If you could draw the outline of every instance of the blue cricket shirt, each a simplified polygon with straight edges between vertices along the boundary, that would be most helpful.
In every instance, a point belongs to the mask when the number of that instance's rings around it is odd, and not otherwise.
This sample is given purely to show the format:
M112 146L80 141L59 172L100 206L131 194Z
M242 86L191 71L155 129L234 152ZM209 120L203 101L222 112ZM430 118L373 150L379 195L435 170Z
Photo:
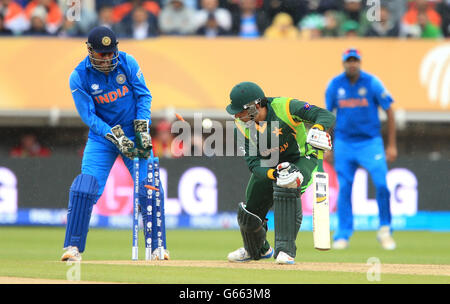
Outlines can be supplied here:
M119 52L119 62L116 68L107 75L93 68L88 56L75 68L70 77L70 87L77 111L85 124L90 128L90 132L102 137L111 132L112 127L119 124L123 127L130 127L133 123L133 119L143 119L148 120L151 125L150 111L152 96L146 85L141 69L135 59L130 55L124 52Z
M352 84L347 76L343 73L335 77L330 81L325 94L327 110L332 111L337 108L334 138L348 141L355 142L381 136L381 125L378 114L378 107L381 106L384 110L388 110L393 100L390 94L384 87L380 80L374 76L361 70L359 78L356 83Z

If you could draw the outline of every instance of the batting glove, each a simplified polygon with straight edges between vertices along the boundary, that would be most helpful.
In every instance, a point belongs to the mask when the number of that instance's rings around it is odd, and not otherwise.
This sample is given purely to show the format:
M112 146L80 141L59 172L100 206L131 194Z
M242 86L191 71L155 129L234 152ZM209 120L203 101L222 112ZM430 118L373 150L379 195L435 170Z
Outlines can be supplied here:
M332 144L330 135L324 131L323 132L323 127L319 125L314 125L309 131L307 137L306 142L312 146L318 149L329 151L332 149Z
M288 162L284 162L279 164L273 174L276 179L277 186L285 188L299 188L303 181L304 177L296 167L292 165Z
M131 159L133 159L134 158L136 154L134 146L134 142L132 141L127 137L125 135L120 125L117 125L112 128L111 129L111 133L106 133L105 137L114 144L123 155Z

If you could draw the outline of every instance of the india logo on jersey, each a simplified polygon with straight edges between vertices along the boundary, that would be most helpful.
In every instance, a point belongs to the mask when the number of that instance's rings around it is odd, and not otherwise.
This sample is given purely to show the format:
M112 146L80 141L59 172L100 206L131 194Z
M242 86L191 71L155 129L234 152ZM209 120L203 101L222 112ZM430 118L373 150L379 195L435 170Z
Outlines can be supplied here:
M367 89L364 87L362 87L358 89L358 95L361 96L365 96L367 93Z
M116 81L119 84L124 84L126 80L126 76L123 74L119 74L118 76L117 74Z
M122 88L118 88L114 90L102 95L94 96L95 101L99 104L110 103L114 102L115 101L119 98L121 98L125 96L129 91L128 87L125 85L123 85Z
M425 58L422 61L419 75L421 84L428 88L428 98L434 103L439 102L442 108L447 108L450 102L450 44L444 44L436 47L426 54Z

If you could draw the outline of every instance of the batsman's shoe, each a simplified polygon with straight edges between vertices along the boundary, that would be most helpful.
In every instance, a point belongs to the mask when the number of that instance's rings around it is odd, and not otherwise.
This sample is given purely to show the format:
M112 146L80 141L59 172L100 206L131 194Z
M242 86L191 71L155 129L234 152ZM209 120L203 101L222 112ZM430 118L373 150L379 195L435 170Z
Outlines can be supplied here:
M74 246L70 246L63 249L65 249L66 250L62 256L61 259L61 261L73 261L77 262L81 261L81 255L79 252L78 248Z
M332 247L333 249L340 250L347 249L349 245L349 241L345 239L339 239L335 241L334 240Z
M388 250L393 250L396 248L396 244L393 238L392 237L389 226L381 226L377 233L377 239L380 243L383 249Z
M152 260L162 260L160 256L161 256L160 249L161 248L157 248L153 251L152 256ZM163 249L163 260L168 260L170 259L170 255L168 250L167 249Z
M244 247L242 247L228 254L228 258L227 256L228 261L233 262L247 262L252 260L248 253ZM272 247L271 247L263 254L261 254L261 259L268 259L272 257L274 252Z
M286 253L282 251L280 251L276 259L276 263L279 264L294 264L295 262L294 258L290 256Z

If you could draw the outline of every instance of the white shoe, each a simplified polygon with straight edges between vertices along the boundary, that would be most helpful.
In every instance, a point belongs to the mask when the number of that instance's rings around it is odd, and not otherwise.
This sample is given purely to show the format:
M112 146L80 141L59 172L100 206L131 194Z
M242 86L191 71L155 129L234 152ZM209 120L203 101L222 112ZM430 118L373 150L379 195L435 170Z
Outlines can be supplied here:
M293 258L286 253L282 251L280 251L276 259L276 263L279 264L294 264L295 262L294 258Z
M160 256L161 258L160 248L157 248L153 251L152 256L152 260L161 260ZM163 249L163 260L169 260L170 258L169 251L167 249Z
M70 246L65 248L64 247L65 253L62 255L61 260L62 261L73 261L77 262L81 261L81 255L79 252L78 248L74 246Z
M335 241L334 240L332 247L333 249L342 250L348 248L349 243L348 240L344 239L339 239Z
M228 254L227 259L231 262L247 262L251 260L251 258L248 253L244 247L242 247ZM268 259L272 257L273 255L273 248L271 247L263 254L261 254L261 259Z
M393 250L396 248L396 244L393 238L392 237L389 226L381 226L377 233L377 239L380 243L383 249L388 250Z

